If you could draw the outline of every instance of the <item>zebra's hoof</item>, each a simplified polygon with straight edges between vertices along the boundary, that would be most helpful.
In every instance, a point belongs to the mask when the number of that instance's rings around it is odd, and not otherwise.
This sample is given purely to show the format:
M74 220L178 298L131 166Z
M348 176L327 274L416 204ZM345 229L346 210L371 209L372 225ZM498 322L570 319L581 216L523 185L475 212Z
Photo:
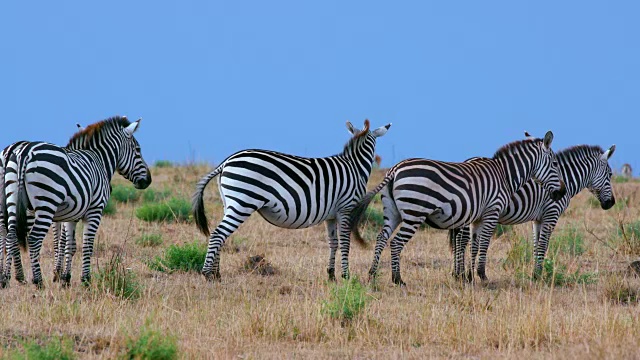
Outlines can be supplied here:
M340 276L344 279L347 280L351 277L350 276L348 272L344 273Z
M401 278L401 277L400 273L394 273L396 272L392 273L392 282L396 285L402 286L402 287L406 286L406 284Z
M44 281L43 283L42 279L34 279L33 282L34 286L35 284L36 289L40 290L44 289Z
M54 283L59 281L60 279L60 277L58 273L56 272L54 272L53 276L53 280L52 280Z
M488 276L487 278L486 274L484 270L479 270L478 272L478 276L482 282L487 282L488 280Z
M328 277L329 281L334 282L336 281L335 273L335 269L333 268L327 268Z
M213 272L203 272L202 274L208 282L220 281L221 278L219 272L217 274Z
M86 276L81 278L81 284L86 287L88 287L91 283L91 278L90 276ZM69 273L69 277L68 281L70 282L70 275Z

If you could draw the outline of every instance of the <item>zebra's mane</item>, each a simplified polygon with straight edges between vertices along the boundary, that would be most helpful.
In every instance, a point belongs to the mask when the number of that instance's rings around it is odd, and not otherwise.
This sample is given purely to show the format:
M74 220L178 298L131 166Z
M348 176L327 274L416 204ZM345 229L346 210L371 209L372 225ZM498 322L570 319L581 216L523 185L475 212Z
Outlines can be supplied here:
M72 147L76 149L87 149L92 139L107 130L115 128L121 128L129 126L132 123L124 116L114 116L90 125L74 134L69 141L66 147Z
M523 147L526 143L540 142L543 140L541 139L523 139L525 140L520 140L509 143L503 146L497 150L493 156L494 159L502 155L504 155L508 154L514 150L514 149L518 149Z
M555 155L563 158L574 154L583 152L586 153L594 153L597 155L601 155L605 152L600 146L596 145L577 145L561 150Z
M362 130L358 133L352 136L352 137L345 145L342 154L344 154L348 152L352 147L355 142L360 138L364 136L369 132L370 124L369 120L367 118L364 123L365 126L363 130Z

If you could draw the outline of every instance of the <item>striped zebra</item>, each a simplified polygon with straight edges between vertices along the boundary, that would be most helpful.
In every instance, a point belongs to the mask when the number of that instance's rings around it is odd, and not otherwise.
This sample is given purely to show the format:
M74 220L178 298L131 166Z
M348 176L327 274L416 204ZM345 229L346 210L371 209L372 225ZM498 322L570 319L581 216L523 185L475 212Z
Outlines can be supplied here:
M507 144L497 151L492 159L485 159L467 163L456 163L422 159L408 159L397 164L389 170L380 184L361 199L352 212L350 222L355 239L360 238L358 225L375 194L381 191L384 215L384 226L377 238L374 257L369 273L370 277L375 277L381 253L394 230L400 225L400 229L391 242L392 281L396 284L405 285L400 275L400 254L404 246L413 236L420 225L425 222L433 228L444 229L455 228L470 224L472 232L484 246L480 248L478 272L481 279L486 280L485 263L489 240L496 226L498 217L512 196L521 186L532 178L542 183L556 201L560 199L566 191L560 177L557 161L551 147L553 134L548 131L544 139L528 139ZM475 263L477 252L472 256Z
M534 277L539 276L548 246L549 238L557 223L559 218L569 205L571 198L586 188L597 197L603 210L610 209L615 203L611 184L612 170L608 162L615 150L615 144L605 151L599 146L580 145L561 150L556 155L562 177L565 183L567 192L560 200L554 201L546 190L534 181L528 181L513 196L508 205L501 213L498 222L505 225L514 225L533 221L533 227L535 266ZM455 264L454 275L458 277L464 273L465 261L465 250L470 238L470 228L466 226L462 228L449 230L450 246L454 254ZM474 242L471 249L477 248L478 244ZM478 159L471 159L467 161L475 161Z
M624 177L629 179L633 177L633 174L631 165L627 163L624 163L621 170L621 175Z
M132 134L139 128L140 120L131 123L126 117L117 116L93 124L75 134L65 149L42 141L28 143L20 153L11 155L5 176L5 188L8 218L7 257L5 264L5 274L0 285L6 286L10 278L11 262L19 253L18 242L28 246L34 282L40 288L42 283L39 258L42 241L52 222L71 222L84 221L82 282L87 284L90 280L90 260L93 250L93 241L102 217L102 212L110 196L110 180L116 171L133 183L136 188L143 189L151 184L151 174L141 155L139 144ZM64 284L70 282L71 258L67 247L65 251L66 266L61 277ZM34 210L34 224L25 242L27 228L27 210ZM67 234L71 239L74 234Z
M7 221L5 202L5 185L4 177L6 164L11 154L20 152L29 141L18 141L6 147L0 154L0 275L2 277L6 251L5 244L7 233ZM64 228L61 228L61 223L56 223L54 227L54 252L56 259L58 255L58 243L60 242L60 238L66 236L66 232ZM24 273L20 264L16 268L16 280L22 283L26 282L24 278ZM29 216L27 221L29 230L33 224L34 216ZM81 125L76 123L77 128L80 130L84 129ZM19 256L15 261L20 261Z
M366 185L372 169L376 139L386 133L391 123L369 132L370 121L366 120L362 132L347 121L347 128L353 136L340 154L323 158L308 158L263 150L243 150L230 156L197 183L193 201L193 213L198 228L209 237L207 256L202 271L207 280L220 279L219 265L221 245L255 210L271 224L284 228L299 229L325 222L329 238L330 254L327 271L330 279L335 280L335 259L338 246L338 225L341 251L342 277L348 277L349 230L348 215L355 203L366 191ZM224 205L224 215L216 229L210 233L204 207L203 192L208 183L217 175L220 195Z

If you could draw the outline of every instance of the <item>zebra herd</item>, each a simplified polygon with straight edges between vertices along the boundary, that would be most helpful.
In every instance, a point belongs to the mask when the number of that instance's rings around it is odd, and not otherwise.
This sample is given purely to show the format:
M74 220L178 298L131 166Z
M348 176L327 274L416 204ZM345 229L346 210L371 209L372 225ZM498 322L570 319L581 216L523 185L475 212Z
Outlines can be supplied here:
M454 276L471 280L476 272L479 279L486 280L486 261L490 240L497 225L533 222L535 265L534 275L539 272L547 249L550 235L573 196L587 187L598 199L603 209L610 209L615 203L611 185L612 170L607 161L616 149L614 145L606 151L597 146L580 145L555 153L551 147L553 135L550 131L541 139L525 134L525 139L513 142L498 149L492 158L473 158L461 163L422 159L407 159L390 168L380 184L365 194L374 161L376 141L389 130L391 123L371 131L369 121L365 119L364 128L358 129L347 121L347 128L352 136L340 154L322 158L308 158L264 150L242 150L230 156L197 183L193 199L193 215L197 228L209 237L202 273L207 280L220 279L220 251L226 239L256 211L270 224L289 229L305 228L325 222L330 250L327 271L330 280L335 280L336 251L340 248L342 277L349 277L349 257L351 232L359 243L366 244L357 229L370 202L379 192L383 206L384 224L378 236L369 275L376 275L381 254L392 234L398 229L390 244L392 280L395 284L404 285L400 271L400 252L423 223L438 229L448 229L450 246L454 256ZM111 192L110 181L116 171L134 184L137 189L146 189L151 183L151 173L141 154L140 146L133 135L139 127L140 121L130 122L126 117L116 116L79 129L64 148L44 142L18 142L7 147L0 158L0 218L0 286L7 286L14 266L16 280L25 283L20 257L20 246L28 249L34 284L40 288L43 282L39 262L43 238L54 222L54 280L69 285L72 260L76 250L75 239L76 223L81 220L85 223L82 246L82 283L90 282L90 261L93 250L93 241ZM223 217L211 232L205 212L204 189L215 176L223 205ZM471 259L469 269L465 274L465 251L471 241Z

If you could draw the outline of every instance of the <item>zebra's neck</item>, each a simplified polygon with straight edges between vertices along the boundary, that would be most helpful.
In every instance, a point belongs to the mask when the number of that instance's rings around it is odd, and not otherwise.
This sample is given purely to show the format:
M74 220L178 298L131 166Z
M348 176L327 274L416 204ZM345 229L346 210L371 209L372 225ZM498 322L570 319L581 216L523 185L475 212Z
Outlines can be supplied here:
M589 158L582 153L575 153L568 156L558 156L558 161L569 198L574 196L584 189L587 188L592 176L592 170L594 167L592 163L592 159Z
M511 153L505 153L507 154L500 155L495 158L502 168L505 177L505 181L510 197L514 194L527 182L532 178L533 163L534 159L526 158L521 153L518 157Z
M106 134L101 134L91 141L90 146L81 149L79 145L75 144L69 144L67 147L68 150L86 158L90 158L94 161L99 163L104 167L108 182L110 181L115 173L117 166L117 156L119 152L118 140L110 138L109 141L104 141L103 136Z
M375 148L375 140L368 139L366 135L365 137L353 139L354 140L349 142L340 156L342 156L350 162L354 164L359 178L366 183L371 173Z

